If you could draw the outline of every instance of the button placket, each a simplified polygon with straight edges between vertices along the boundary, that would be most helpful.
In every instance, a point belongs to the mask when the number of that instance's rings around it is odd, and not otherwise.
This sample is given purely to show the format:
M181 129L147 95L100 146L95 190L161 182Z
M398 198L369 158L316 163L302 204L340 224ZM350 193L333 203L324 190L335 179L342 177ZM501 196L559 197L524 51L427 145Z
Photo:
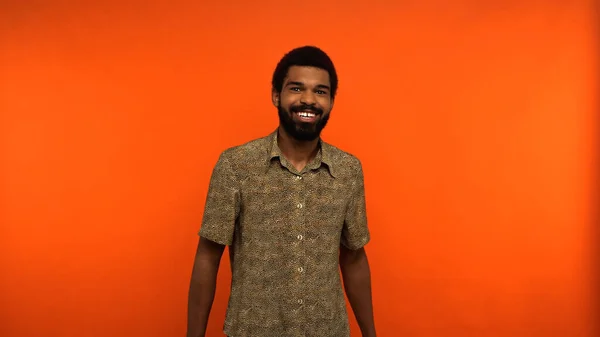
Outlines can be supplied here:
M305 208L305 204L302 202L306 199L305 194L305 187L304 183L296 186L296 191L298 191L299 201L296 205L296 208L302 213L297 217L300 219L298 225L298 230L296 238L300 243L304 238L303 232L305 219L305 214L303 210ZM296 182L300 183L300 181L304 179L301 173L295 176Z
M295 208L292 215L293 219L293 225L289 234L294 253L294 261L291 266L295 285L293 290L290 292L289 303L295 308L291 310L298 314L302 311L306 304L306 276L307 270L311 267L306 265L306 250L305 243L307 238L305 233L306 229L307 199L306 193L308 180L306 171L302 171L288 178L289 185L289 189L293 196L291 207Z
M295 297L296 305L299 309L305 304L305 288L306 268L310 266L306 266L305 251L306 249L304 243L305 239L306 217L307 212L306 203L306 187L307 181L302 173L295 177L294 185L294 189L296 192L297 199L296 210L296 223L295 230L296 228L295 238L298 255L297 258L298 263L296 273L299 281Z

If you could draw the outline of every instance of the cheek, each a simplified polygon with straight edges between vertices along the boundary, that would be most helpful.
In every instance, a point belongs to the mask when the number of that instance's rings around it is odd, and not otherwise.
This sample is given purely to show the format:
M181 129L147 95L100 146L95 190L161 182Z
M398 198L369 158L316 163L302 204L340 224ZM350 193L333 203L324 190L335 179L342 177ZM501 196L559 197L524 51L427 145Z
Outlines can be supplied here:
M323 98L318 101L319 103L319 104L324 111L330 111L332 107L332 103L330 99L326 98Z
M283 109L288 109L295 104L295 100L287 95L285 96L281 96L280 99L279 103L280 107L285 108Z

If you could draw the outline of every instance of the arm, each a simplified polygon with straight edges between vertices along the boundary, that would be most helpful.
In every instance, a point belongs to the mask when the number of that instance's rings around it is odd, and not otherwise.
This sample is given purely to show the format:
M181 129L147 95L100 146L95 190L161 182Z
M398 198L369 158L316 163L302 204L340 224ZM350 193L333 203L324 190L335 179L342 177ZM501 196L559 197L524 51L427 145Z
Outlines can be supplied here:
M340 252L340 264L345 290L349 301L361 331L363 337L376 337L373 311L371 287L370 270L365 249L350 250L342 245Z
M213 242L201 237L197 249L190 284L188 302L188 312L187 337L204 337L206 330L209 316L215 295L217 274L220 262L225 246Z
M347 296L362 333L362 337L376 337L374 322L371 289L371 280L369 264L364 246L370 241L370 235L367 223L364 178L361 162L356 161L355 166L356 170L353 178L351 198L349 202L342 232L340 252L340 267Z
M187 337L204 337L216 289L216 280L220 262L225 246L232 244L236 220L238 216L240 201L234 172L231 165L223 153L212 171L203 217L203 223L200 230L200 239L195 258L189 291Z

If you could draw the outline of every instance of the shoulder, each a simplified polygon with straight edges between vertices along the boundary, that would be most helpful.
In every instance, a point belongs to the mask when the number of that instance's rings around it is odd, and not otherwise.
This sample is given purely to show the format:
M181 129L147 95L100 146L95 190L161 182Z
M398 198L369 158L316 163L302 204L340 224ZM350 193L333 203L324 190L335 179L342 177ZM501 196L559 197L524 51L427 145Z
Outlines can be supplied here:
M226 161L235 171L240 170L249 169L253 166L256 166L264 163L267 158L269 151L270 139L269 135L264 137L253 139L245 143L237 145L227 148L221 152L219 161Z
M362 161L355 155L347 151L341 149L329 143L323 142L323 150L325 155L335 171L336 175L340 175L349 178L357 178L363 175Z

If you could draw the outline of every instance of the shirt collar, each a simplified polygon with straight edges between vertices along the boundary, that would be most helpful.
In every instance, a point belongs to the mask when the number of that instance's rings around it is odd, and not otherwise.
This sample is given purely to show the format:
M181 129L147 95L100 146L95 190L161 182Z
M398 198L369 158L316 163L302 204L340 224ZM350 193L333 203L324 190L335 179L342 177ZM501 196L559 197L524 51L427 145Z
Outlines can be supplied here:
M325 164L328 169L330 174L335 178L334 171L333 162L331 156L331 150L330 145L323 141L320 137L318 144L319 150L314 160L317 164L317 168L321 164ZM281 151L277 143L278 135L278 130L276 130L270 134L268 138L268 157L266 163L268 169L273 158L280 158L283 156Z

